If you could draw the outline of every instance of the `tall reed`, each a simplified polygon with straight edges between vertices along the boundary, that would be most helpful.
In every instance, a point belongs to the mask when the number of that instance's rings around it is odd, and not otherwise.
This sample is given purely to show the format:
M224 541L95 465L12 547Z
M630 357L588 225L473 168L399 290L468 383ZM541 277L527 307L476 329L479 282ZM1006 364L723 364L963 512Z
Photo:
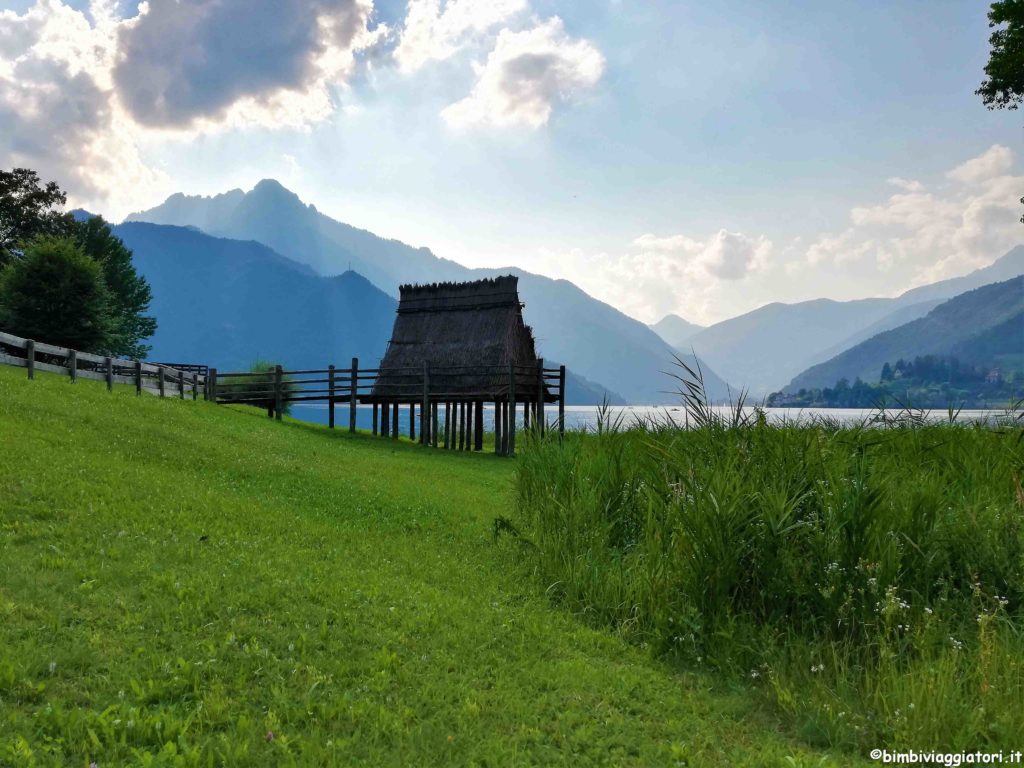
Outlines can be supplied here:
M831 422L769 424L761 410L745 408L742 397L724 414L708 405L697 370L684 369L679 379L689 429L668 418L623 425L607 415L598 433L572 432L563 440L530 440L518 462L518 509L547 587L569 607L685 663L712 668L762 687L810 740L836 744L973 749L1020 746L1024 722L1024 644L1020 632L1024 615L1024 431L1013 413L996 425L927 422L914 413L850 427Z

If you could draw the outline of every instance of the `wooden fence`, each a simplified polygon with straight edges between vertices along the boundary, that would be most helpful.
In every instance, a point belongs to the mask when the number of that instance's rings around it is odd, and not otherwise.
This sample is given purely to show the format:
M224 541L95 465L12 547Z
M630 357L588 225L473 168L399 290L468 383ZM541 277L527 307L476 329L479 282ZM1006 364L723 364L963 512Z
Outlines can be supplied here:
M478 451L483 449L485 403L493 403L495 452L502 455L514 455L518 406L522 406L522 425L542 435L552 427L564 434L565 367L545 368L542 359L531 365L455 367L427 366L420 368L360 368L358 359L353 357L350 367L285 371L280 365L266 372L219 372L213 367L209 371L211 397L218 403L244 403L266 408L269 417L281 418L286 403L324 402L328 407L328 426L335 429L337 405L347 406L349 432L356 432L357 404L372 405L372 433L397 439L399 432L399 405L408 409L410 439L425 445L453 450ZM469 376L474 382L487 381L486 389L468 391L458 383ZM557 406L557 419L549 424L545 405Z
M0 363L25 368L31 380L36 370L66 375L71 382L83 378L105 381L109 391L115 383L133 386L139 394L146 392L162 397L202 398L219 403L244 403L266 408L269 416L280 419L286 403L322 402L328 404L329 428L335 428L337 406L347 406L349 432L356 432L357 404L372 405L372 434L395 438L399 436L399 406L408 407L409 438L424 445L452 450L479 451L483 449L485 403L493 403L495 452L501 455L514 455L520 404L523 427L541 435L553 428L564 435L565 367L545 368L542 359L531 365L400 368L360 368L358 359L353 357L350 367L285 371L280 365L267 372L221 372L203 365L180 363L150 363L82 352L0 332ZM545 408L549 404L557 406L557 419L549 424ZM468 389L459 382L484 382L485 386Z
M33 379L36 370L67 375L72 382L82 378L105 381L109 391L115 383L134 386L138 393L147 392L158 396L198 399L200 393L207 400L210 396L205 366L187 366L175 367L162 363L151 363L97 355L35 341L0 332L0 364L27 368L28 379Z

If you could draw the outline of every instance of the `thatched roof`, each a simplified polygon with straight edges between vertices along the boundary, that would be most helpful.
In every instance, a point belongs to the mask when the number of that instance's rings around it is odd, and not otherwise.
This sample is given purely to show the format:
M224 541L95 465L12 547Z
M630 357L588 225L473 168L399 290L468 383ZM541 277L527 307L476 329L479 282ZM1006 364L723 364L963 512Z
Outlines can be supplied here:
M535 343L531 329L524 324L517 277L509 275L470 282L400 286L400 299L393 331L371 399L418 400L422 398L422 371L425 362L430 368L430 393L438 399L493 399L507 396L509 385L509 365L528 366L535 372L531 375L526 369L516 372L516 399L536 398L537 391Z

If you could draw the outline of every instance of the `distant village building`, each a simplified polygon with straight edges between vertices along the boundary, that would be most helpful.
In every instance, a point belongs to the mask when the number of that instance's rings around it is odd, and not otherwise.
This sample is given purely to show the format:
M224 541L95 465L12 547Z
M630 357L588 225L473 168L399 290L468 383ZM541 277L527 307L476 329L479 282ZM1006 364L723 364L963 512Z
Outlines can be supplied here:
M543 404L559 403L559 426L563 421L564 369L545 369L537 354L532 330L524 323L518 292L518 278L510 275L471 282L400 286L400 299L392 335L370 394L360 399L374 405L374 431L378 424L377 413L380 409L380 432L385 435L397 433L398 405L409 405L410 433L415 433L415 408L420 407L421 441L468 450L482 450L484 431L484 403L494 403L497 452L514 453L514 431L510 430L516 404L524 404L524 423L544 429Z

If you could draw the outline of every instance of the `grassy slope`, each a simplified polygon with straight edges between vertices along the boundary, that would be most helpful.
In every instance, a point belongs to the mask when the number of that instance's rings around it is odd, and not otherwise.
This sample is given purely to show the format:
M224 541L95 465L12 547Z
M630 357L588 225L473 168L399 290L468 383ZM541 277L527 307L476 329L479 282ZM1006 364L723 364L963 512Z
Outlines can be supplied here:
M489 456L459 456L294 423L276 424L253 411L152 398L43 374L28 383L19 369L0 368L0 765L106 765L557 764L819 765L819 756L775 734L775 723L740 693L711 692L709 679L673 673L614 636L594 630L550 606L511 540L491 541L490 522L511 507L512 463Z

